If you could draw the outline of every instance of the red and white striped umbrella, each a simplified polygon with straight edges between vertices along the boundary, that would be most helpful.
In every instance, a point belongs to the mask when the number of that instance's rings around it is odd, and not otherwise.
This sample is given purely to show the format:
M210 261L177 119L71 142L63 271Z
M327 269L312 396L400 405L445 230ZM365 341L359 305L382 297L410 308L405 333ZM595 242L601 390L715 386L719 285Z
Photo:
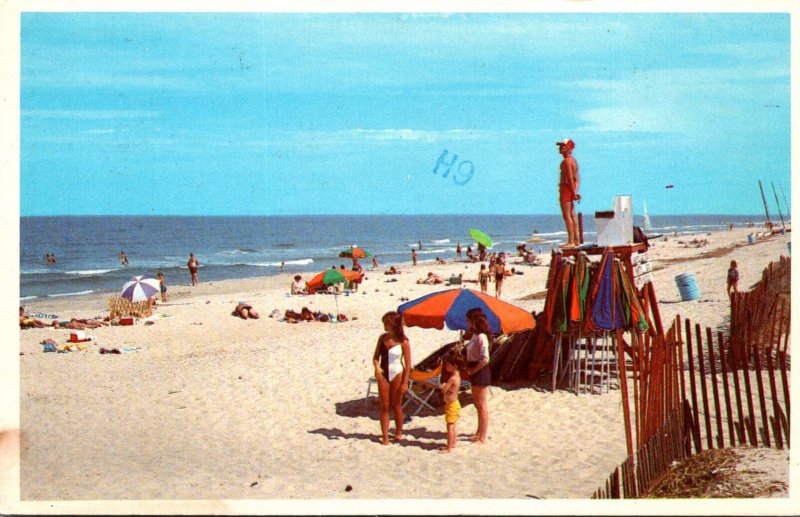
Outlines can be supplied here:
M135 276L124 285L120 296L128 299L133 302L146 301L151 297L160 292L160 283L158 278L145 274L146 275Z

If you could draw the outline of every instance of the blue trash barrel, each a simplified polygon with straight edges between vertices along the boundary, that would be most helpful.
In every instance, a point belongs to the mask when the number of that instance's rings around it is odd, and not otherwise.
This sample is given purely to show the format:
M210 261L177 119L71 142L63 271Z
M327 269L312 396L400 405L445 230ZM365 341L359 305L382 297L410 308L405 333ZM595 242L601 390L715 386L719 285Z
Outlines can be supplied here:
M692 273L682 273L674 277L681 296L682 301L690 301L700 298L701 294L696 284L694 276Z
M747 237L748 244L752 244L751 245L755 243L755 237L751 234L750 233Z

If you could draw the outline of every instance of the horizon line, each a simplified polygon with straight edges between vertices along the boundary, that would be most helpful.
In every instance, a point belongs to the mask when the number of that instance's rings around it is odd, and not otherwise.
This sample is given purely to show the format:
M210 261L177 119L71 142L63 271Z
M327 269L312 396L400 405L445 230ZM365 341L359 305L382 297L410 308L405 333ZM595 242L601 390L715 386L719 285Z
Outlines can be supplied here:
M413 214L401 213L383 213L379 214L367 213L340 213L332 214L318 213L316 214L46 214L26 215L20 214L19 218L32 217L205 217L209 218L218 217L351 217L355 216L362 217L368 216L377 217L391 217L404 216L419 217L442 216L464 216L469 217L492 216L516 216L525 217L548 216L561 217L560 213L435 213L417 213ZM711 216L728 216L760 218L760 215L754 214L724 213L675 213L673 214L647 214L651 217ZM644 214L633 213L633 215L643 216Z

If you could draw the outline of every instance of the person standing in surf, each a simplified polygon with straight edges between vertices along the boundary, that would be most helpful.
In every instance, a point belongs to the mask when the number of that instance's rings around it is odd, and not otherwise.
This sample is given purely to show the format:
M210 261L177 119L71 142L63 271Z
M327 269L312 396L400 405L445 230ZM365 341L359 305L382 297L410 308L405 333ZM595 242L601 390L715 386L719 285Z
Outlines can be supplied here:
M191 278L191 285L196 286L199 282L197 274L199 263L193 253L190 253L188 263L187 261L187 266L189 270Z
M567 243L562 247L576 247L580 245L579 229L575 212L575 203L580 201L581 197L578 193L579 183L578 163L572 156L572 151L576 145L570 138L556 143L559 152L563 157L560 167L559 192L559 201L568 236Z

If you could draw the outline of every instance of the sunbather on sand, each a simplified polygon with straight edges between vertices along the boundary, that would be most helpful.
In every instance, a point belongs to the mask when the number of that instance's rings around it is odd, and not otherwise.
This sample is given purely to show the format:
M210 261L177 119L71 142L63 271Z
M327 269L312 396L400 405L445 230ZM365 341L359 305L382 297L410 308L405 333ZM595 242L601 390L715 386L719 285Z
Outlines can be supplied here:
M64 328L78 330L92 329L107 325L106 323L100 320L92 319L81 319L73 318L69 321L64 321L54 320L51 327L58 328Z
M300 314L300 318L304 321L313 321L316 319L314 314L307 307L303 307L301 310Z
M31 317L25 314L24 307L20 306L19 309L19 316L20 328L43 328L49 326L48 324L40 320Z
M244 302L239 302L232 314L240 317L243 319L258 319L260 314L253 310L252 306Z
M385 275L391 275L400 274L401 272L394 267L396 266L390 266L389 269L384 272Z
M295 275L293 281L291 285L291 294L295 295L298 294L307 294L307 290L301 283L302 278L301 275Z
M439 276L433 273L434 272L429 272L427 278L423 279L418 279L416 284L426 284L428 285L439 284L443 282L443 279Z

